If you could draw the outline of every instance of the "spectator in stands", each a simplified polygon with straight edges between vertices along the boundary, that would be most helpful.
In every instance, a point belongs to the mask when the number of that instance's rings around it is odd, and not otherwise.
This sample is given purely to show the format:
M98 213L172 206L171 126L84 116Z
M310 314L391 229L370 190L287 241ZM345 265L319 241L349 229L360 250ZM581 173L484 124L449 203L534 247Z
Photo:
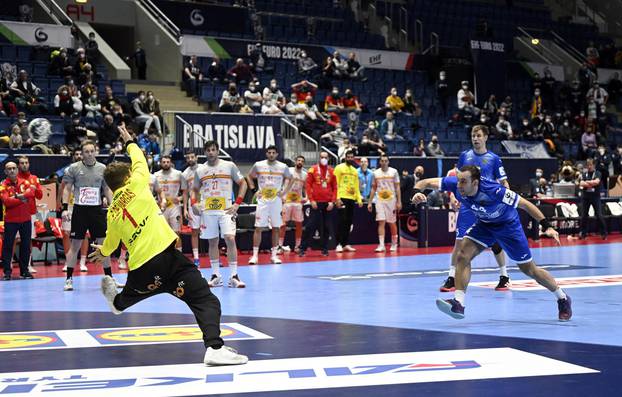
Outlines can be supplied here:
M413 156L418 157L427 157L426 151L426 147L425 142L423 138L420 138L418 142L415 146L413 150Z
M439 79L436 84L436 90L437 98L441 107L443 111L443 115L446 115L448 110L449 88L446 78L446 71L439 71Z
M54 98L54 113L62 117L65 117L70 115L75 112L82 112L83 108L82 102L76 97L70 95L69 88L65 85L63 85L58 88L57 93Z
M418 117L421 117L422 113L422 110L418 102L416 102L412 92L412 89L408 88L405 92L403 100L404 104L403 111L406 115Z
M86 126L82 123L81 118L79 113L73 113L71 116L71 122L65 125L65 142L68 147L73 150L80 146L82 141L88 139L89 131Z
M310 134L313 138L317 140L322 134L326 125L326 119L321 113L318 109L317 105L315 105L313 101L313 97L307 96L304 103L305 107L304 116L304 120L299 121L299 128L304 132Z
M85 116L88 118L98 118L102 117L101 109L101 105L98 98L97 91L93 91L87 99L84 105Z
M315 97L316 91L317 93L318 86L312 83L307 80L302 81L291 85L292 91L296 94L297 98L297 102L301 103L305 102L308 96Z
M227 75L227 71L221 63L219 57L214 57L207 71L207 78L214 83L228 83Z
M491 94L484 104L481 110L485 114L490 117L495 117L498 112L499 108L499 107L496 100L496 96L493 94Z
M65 80L65 84L68 88L69 92L70 95L79 98L81 98L81 92L78 86L74 83L74 79L71 77L67 77Z
M584 133L582 134L581 139L581 144L582 150L586 158L592 158L594 155L598 146L597 143L597 139L596 135L592 129L586 129Z
M398 114L402 111L404 107L404 103L401 97L399 97L396 87L392 87L389 94L386 98L384 104L384 112L392 111L394 114Z
M346 157L346 153L350 152L354 154L355 156L358 154L357 150L356 139L354 136L350 136L343 140L343 141L342 145L338 147L337 154L339 161L344 161L345 157Z
M599 66L600 62L600 55L598 50L595 46L594 42L590 41L587 48L586 49L585 53L586 53L587 62L594 67L595 67Z
M557 102L554 95L555 91L556 81L548 67L544 68L544 77L542 78L542 82L541 91L545 108L548 110L552 110L556 108Z
M247 105L252 109L254 113L260 113L262 105L263 99L263 95L258 90L258 83L251 81L248 88L244 93L244 99Z
M505 116L500 115L496 124L495 127L500 139L513 139L513 133L512 128L510 122L506 120Z
M306 78L310 78L314 76L317 72L319 67L313 59L307 55L306 51L302 51L299 59L298 60L298 73Z
M360 166L357 171L358 171L359 183L359 187L361 195L363 201L367 201L370 199L370 195L374 177L373 171L369 169L369 160L365 157L360 158Z
M347 73L350 79L364 81L368 80L364 77L364 67L360 65L360 64L356 59L356 55L354 52L350 52L348 57L347 64Z
M337 76L336 72L335 65L331 56L328 56L325 60L322 69L322 74L324 82L319 86L323 86L330 82L330 80Z
M500 112L503 108L505 111L505 115L507 118L511 118L513 111L513 102L511 97L510 96L506 96L504 100L501 104L499 108Z
M95 33L91 31L88 35L88 39L85 45L85 49L87 58L89 59L92 64L97 64L99 55L99 50L97 41L95 39Z
M359 120L359 116L362 110L361 104L360 104L358 99L349 88L345 90L345 94L342 100L343 107L344 111L347 115L348 121L348 129L351 134L355 132L357 128Z
M199 91L201 83L203 79L203 74L200 68L197 57L196 55L192 55L186 64L183 73L183 79L185 86L186 91L189 97L190 95L193 99L197 99L200 93Z
M606 105L608 100L608 94L606 90L600 86L597 81L593 83L592 87L587 91L586 98L588 102L592 99L598 106L602 105Z
M273 72L274 68L270 66L267 54L263 51L261 43L256 43L255 47L251 51L249 55L250 61L249 65L255 73L268 72Z
M242 58L238 58L235 65L228 71L228 75L239 85L248 83L252 80L254 76L250 67L246 64Z
M360 155L378 155L386 152L386 148L382 139L376 127L376 124L373 120L368 122L368 128L363 132L361 142L358 147Z
M24 112L19 112L17 115L17 120L11 125L10 129L12 132L15 127L19 128L20 134L22 138L22 147L30 147L32 144L32 137L29 130L28 125L28 121Z
M334 130L326 133L321 136L321 141L323 146L325 146L329 149L334 152L338 152L340 147L344 146L345 142L348 138L347 134L343 131L341 125L337 124Z
M517 134L515 134L516 138L519 140L533 140L534 138L534 129L529 120L527 117L523 117Z
M615 72L610 79L607 85L607 91L612 103L617 104L620 97L622 93L622 81L620 80L620 76L619 72Z
M67 54L67 50L65 48L61 48L57 55L53 56L50 60L50 64L48 66L48 74L52 75L56 75L62 78L65 78L74 74L74 68L71 64Z
M139 80L146 80L147 61L146 57L146 53L142 46L141 42L137 40L135 50L133 54L128 57L126 57L126 61L133 60L137 71L137 76Z
M286 100L283 94L279 88L278 83L276 79L271 79L269 86L265 87L263 93L262 114L283 114L284 110L285 110Z
M598 116L598 111L599 107L595 100L593 98L589 98L588 101L586 108L587 112L586 111L586 116L587 124L593 125Z
M588 129L588 124L585 111L581 110L574 118L574 123L580 131L584 131Z
M348 70L348 63L346 59L344 59L338 51L334 51L332 58L332 62L334 66L334 76L338 78L345 78L349 77Z
M297 124L303 123L305 118L305 113L307 109L306 105L303 103L298 103L297 97L295 93L290 94L290 101L286 104L285 109L287 114L294 116L295 120L296 120ZM248 104L248 98L247 101Z
M114 106L120 103L119 99L114 96L112 89L108 84L104 90L104 97L101 101L101 110L103 114L112 114Z
M614 175L622 175L622 144L619 144L616 149L612 154L612 162Z
M558 125L557 132L559 136L562 141L570 142L574 141L577 135L578 131L575 127L571 126L569 119L564 119L561 124Z
M493 119L487 115L488 114L482 112L480 115L480 117L479 124L483 125L489 128L489 130L492 130L493 126L494 128L495 126L493 123Z
M531 86L532 91L539 90L541 91L542 89L543 84L542 79L539 73L537 72L535 72L532 77L532 79L531 83L532 87Z
M592 85L596 78L594 72L590 69L590 65L585 61L577 72L577 79L579 83L579 87L584 95Z
M230 82L227 89L223 91L220 102L219 107L219 112L230 112L237 113L240 109L243 104L243 100L238 92L236 83Z
M140 124L144 123L143 133L147 134L152 123L155 127L158 135L161 135L162 132L159 118L153 113L149 111L146 106L146 102L147 98L145 92L141 90L138 92L138 96L132 101L132 110L136 123Z
M468 104L474 104L475 99L474 95L470 90L468 81L461 81L461 88L457 94L457 105L459 110L461 110Z
M85 101L94 93L97 94L98 89L96 84L94 84L90 78L80 87L80 98Z
M431 157L441 157L445 155L445 154L438 140L437 134L433 134L431 140L427 146L427 155Z
M540 90L536 89L533 96L531 100L530 109L530 114L533 120L533 118L534 118L544 110L543 108L543 104Z
M602 189L608 189L607 183L610 175L609 168L612 163L612 157L604 144L599 144L597 151L594 156L594 161L596 169L601 172L602 178Z
M2 104L2 108L6 116L12 115L16 113L16 107L12 101L12 97L9 88L13 81L9 81L5 74L3 74L0 79L0 103Z
M22 137L20 131L20 127L16 125L14 125L11 129L11 134L9 138L9 148L12 149L21 149L23 144Z
M109 150L115 146L119 138L119 134L118 129L111 114L104 115L103 123L97 132L98 143L100 148L104 148Z
M344 106L342 97L337 86L333 86L330 94L327 97L326 95L324 107L325 112L330 113L340 114L344 113Z
M405 140L400 134L400 128L397 123L392 112L386 112L386 118L381 122L380 129L380 133L382 137L386 140Z
M28 74L25 70L20 70L17 79L10 85L10 91L14 98L15 104L18 110L28 112L32 114L40 114L45 113L46 107L42 102L42 98L39 97L41 90L29 79Z

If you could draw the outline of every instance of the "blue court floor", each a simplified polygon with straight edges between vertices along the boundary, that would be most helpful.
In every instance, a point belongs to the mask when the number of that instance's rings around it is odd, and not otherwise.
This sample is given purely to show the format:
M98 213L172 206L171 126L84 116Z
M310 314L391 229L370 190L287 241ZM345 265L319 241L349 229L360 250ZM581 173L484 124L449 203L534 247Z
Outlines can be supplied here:
M437 289L446 276L449 254L419 255L325 261L277 265L241 266L238 273L247 284L247 289L214 288L222 304L223 337L229 345L250 357L250 363L245 366L209 368L200 365L204 351L191 313L183 303L165 294L143 301L118 317L111 314L99 290L100 274L74 278L75 292L62 292L63 279L58 277L0 283L0 396L172 396L207 395L292 396L408 396L446 393L467 396L622 396L618 385L622 370L622 243L533 248L534 259L553 274L572 298L574 315L570 322L558 323L556 299L550 292L536 287L508 260L513 291L494 292L498 274L492 253L484 253L474 261L464 320L453 320L437 310L434 300L445 295ZM201 270L209 279L209 268Z

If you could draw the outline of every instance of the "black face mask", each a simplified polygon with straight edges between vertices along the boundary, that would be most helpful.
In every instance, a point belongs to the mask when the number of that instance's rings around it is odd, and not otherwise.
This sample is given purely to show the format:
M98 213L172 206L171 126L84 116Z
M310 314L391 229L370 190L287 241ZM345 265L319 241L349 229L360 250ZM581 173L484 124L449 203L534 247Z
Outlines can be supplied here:
M415 176L418 178L420 178L424 175L421 173L415 173Z
M233 95L237 94L237 90L235 89L229 89L229 93L232 95Z

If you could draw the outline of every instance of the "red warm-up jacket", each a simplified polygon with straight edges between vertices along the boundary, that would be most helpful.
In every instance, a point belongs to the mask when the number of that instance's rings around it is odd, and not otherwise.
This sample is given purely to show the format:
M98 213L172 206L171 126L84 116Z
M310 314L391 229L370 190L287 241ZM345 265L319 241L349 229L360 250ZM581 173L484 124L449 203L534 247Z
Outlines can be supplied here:
M309 201L322 202L335 202L337 194L337 183L334 175L333 170L330 166L323 166L316 164L308 170L308 173L306 181L306 192Z
M30 210L31 215L37 214L36 201L42 199L43 195L43 191L41 186L39 182L39 178L29 172L23 173L18 173L18 177L26 182L26 186L30 185L34 186L35 191L34 192L34 197L30 198L28 202Z
M5 207L4 221L10 223L19 223L26 222L31 220L31 215L29 200L35 197L35 188L25 181L18 177L16 181L14 182L7 178L0 185L0 197ZM29 199L28 201L24 202L16 197L18 194L22 194Z

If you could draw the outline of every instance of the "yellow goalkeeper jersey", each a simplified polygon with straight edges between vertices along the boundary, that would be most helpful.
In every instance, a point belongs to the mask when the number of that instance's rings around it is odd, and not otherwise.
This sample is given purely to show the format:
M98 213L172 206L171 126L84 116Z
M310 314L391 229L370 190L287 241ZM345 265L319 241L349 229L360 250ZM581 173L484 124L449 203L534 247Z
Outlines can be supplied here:
M129 267L130 271L138 268L171 245L177 239L177 235L168 224L162 214L151 192L149 184L150 176L146 160L140 148L135 143L131 143L126 147L132 163L131 168L131 175L128 183L115 191L107 216L107 228L106 237L101 250L102 254L108 256L118 248L119 242L123 242L129 253Z

